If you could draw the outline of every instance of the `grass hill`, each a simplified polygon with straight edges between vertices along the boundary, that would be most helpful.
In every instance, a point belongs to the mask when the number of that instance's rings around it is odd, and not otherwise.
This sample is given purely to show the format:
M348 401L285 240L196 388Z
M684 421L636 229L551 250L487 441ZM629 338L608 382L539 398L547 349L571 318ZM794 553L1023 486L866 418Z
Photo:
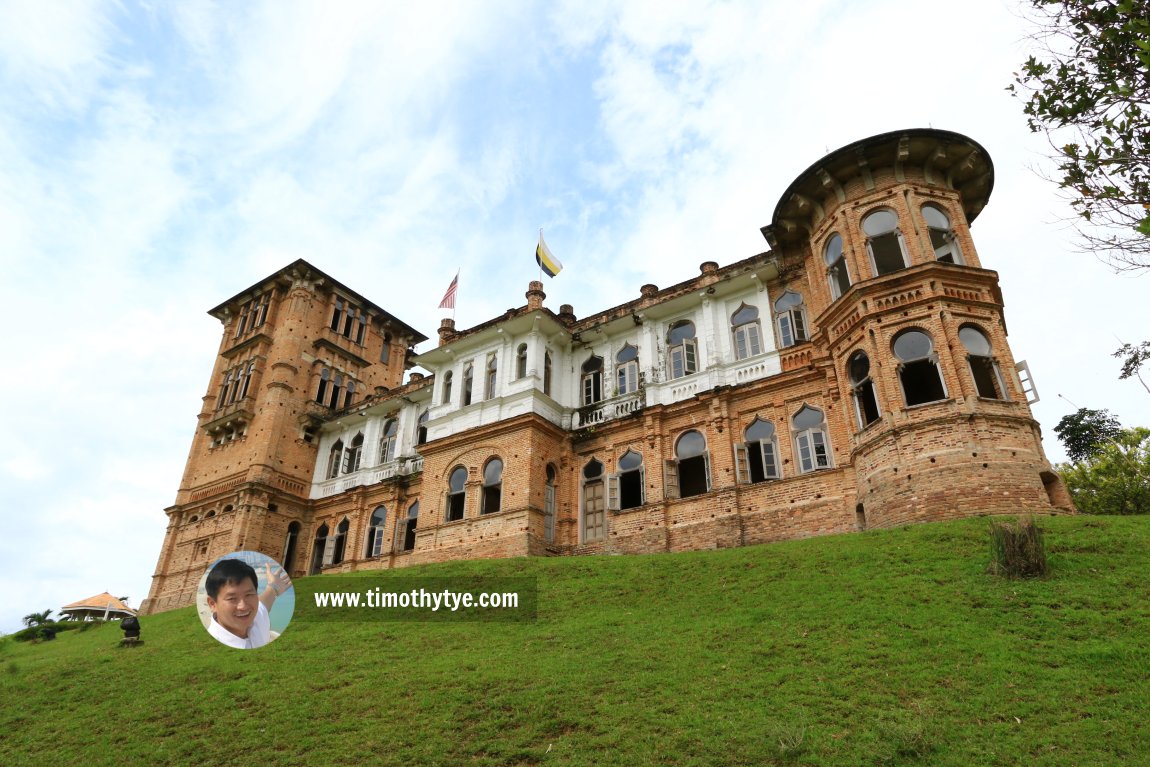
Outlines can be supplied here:
M538 580L538 617L534 622L303 621L305 594L325 578L299 580L298 617L276 643L257 651L230 651L206 636L191 608L142 619L144 646L121 650L115 623L36 645L0 640L0 765L116 765L841 765L1150 765L1150 519L1114 517L1042 518L1051 570L1046 580L1010 581L986 575L990 546L986 519L927 525L729 550L668 555L465 562L356 576L368 587L396 574L409 578L528 577Z

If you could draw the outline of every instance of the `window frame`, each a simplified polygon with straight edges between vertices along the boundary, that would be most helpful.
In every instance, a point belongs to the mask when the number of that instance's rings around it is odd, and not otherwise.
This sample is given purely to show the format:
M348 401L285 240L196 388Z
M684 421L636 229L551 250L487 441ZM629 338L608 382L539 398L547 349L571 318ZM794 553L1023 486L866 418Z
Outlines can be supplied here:
M583 406L589 406L603 401L603 358L593 354L582 365L580 382L581 402Z
M457 465L448 476L448 492L446 496L445 522L454 522L464 519L466 511L466 486L468 474L467 469L461 465ZM458 489L453 488L457 477L460 479Z
M736 360L741 360L760 355L766 350L763 342L759 307L743 302L730 318L733 348ZM737 323L739 315L749 311L753 313L753 318Z
M898 362L897 372L906 408L916 407L949 400L949 395L933 339L927 331L918 327L909 327L901 330L892 337L891 342L892 354ZM901 339L912 333L919 333L929 342L930 349L925 355L906 359L899 354L895 348ZM937 382L939 396L931 399L920 398L930 393L925 389L920 393L918 388L928 386L924 381L926 375L932 375ZM908 389L908 380L912 375L917 379L912 389ZM915 391L915 401L911 402L911 390ZM928 373L922 373L918 371L931 371Z
M804 295L787 287L780 296L772 304L779 336L780 348L787 348L809 342L810 336L805 315L805 300ZM788 301L786 309L778 308L788 296L796 296L799 302Z
M837 232L833 232L828 239L823 250L823 255L832 301L836 300L846 293L852 285L849 268L847 263L843 237ZM837 241L837 255L832 259L832 245Z
M790 418L795 452L795 462L800 475L834 468L833 453L831 448L825 411L804 402ZM818 413L821 417L819 423L800 429L795 421L807 410Z
M942 206L937 203L929 202L921 206L919 212L927 231L927 239L930 245L932 256L935 261L960 265L964 265L961 248L950 216ZM931 223L926 214L927 209L935 211L940 215L946 223L945 229L938 227ZM940 246L936 242L936 232L938 239L944 243Z
M483 482L481 493L480 515L495 514L502 510L502 478L505 465L501 458L496 456L489 458L484 465L483 474ZM498 474L493 477L491 473L496 465Z
M993 353L993 347L989 335L978 326L973 324L962 324L958 331L959 340L965 350L968 367L978 398L1000 401L1010 401L1004 378L999 364ZM963 336L965 330L976 332L986 344L987 354L978 354ZM990 387L991 395L984 392L984 384Z
M867 211L860 219L860 229L864 237L872 272L876 278L881 277L898 272L910 266L910 259L901 228L901 221L897 211L892 208L884 206L880 206ZM896 268L880 272L875 252L875 243L888 236L892 237L899 250L902 265ZM876 215L884 212L893 216L895 221L894 227L872 235L866 231L866 222ZM885 264L886 254L883 254Z
M735 456L736 480L738 484L756 484L783 478L779 451L778 430L771 420L756 416L743 433L744 442L734 444ZM752 438L751 432L758 423L770 428L770 436L766 438ZM756 479L756 466L761 477Z
M882 414L873 377L871 373L871 364L868 356L861 348L850 355L847 362L847 377L850 382L857 424L860 431L881 420ZM860 359L866 362L867 367L865 375L858 377L855 362ZM868 403L873 409L874 418L868 418Z
M666 336L667 346L667 360L668 376L670 380L686 377L699 372L697 332L694 321L684 318L670 323ZM691 335L677 341L673 338L677 330L689 326Z

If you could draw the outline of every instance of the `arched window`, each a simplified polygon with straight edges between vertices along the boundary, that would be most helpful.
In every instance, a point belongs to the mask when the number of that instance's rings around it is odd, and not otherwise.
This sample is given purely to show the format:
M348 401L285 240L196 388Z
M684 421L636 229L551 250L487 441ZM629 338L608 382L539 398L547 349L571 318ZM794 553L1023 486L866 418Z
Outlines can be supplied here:
M334 309L330 327L331 331L339 332L344 313L344 304L342 299L336 296L334 304Z
M484 399L488 400L494 397L496 392L497 366L497 355L494 352L487 357L485 381Z
M234 371L229 370L226 374L223 381L218 399L217 408L220 408L228 404L227 399L228 392L232 381Z
M626 343L616 357L617 364L616 373L616 386L619 396L637 391L638 387L638 351L636 347Z
M516 378L519 379L526 377L527 373L527 344L523 343L518 346L516 354Z
M781 345L784 348L808 341L803 297L794 291L788 290L774 302L774 306Z
M1007 399L1005 386L998 364L993 358L991 345L987 335L975 326L966 325L960 328L959 337L968 354L967 358L972 377L979 397L994 399Z
M358 433L353 439L345 452L345 457L343 469L343 473L353 473L359 470L361 462L364 438L362 433Z
M344 560L347 536L350 524L347 518L344 518L337 527L330 564L340 564Z
M947 396L933 349L932 339L925 332L912 328L897 335L892 344L894 354L901 362L898 369L906 405L912 406L942 400Z
M449 486L447 498L446 521L451 522L463 519L465 506L465 485L467 478L467 469L460 466L454 469L449 478Z
M830 451L827 444L825 416L822 411L805 404L792 418L792 424L800 472L804 473L831 467Z
M333 378L333 384L331 388L331 394L328 406L335 409L339 404L341 392L343 391L344 378L342 373L336 372Z
M666 461L664 483L669 498L685 498L705 493L710 490L709 454L707 450L705 437L699 431L690 430L683 433L675 443L675 459Z
M356 389L356 382L349 377L348 380L344 398L343 407L350 407L353 402L354 396Z
M667 334L668 352L668 363L669 377L673 379L696 373L698 369L697 352L697 344L694 324L688 320L680 320L671 325Z
M323 565L329 561L329 527L324 523L316 532L315 539L313 543L313 553L310 574L318 573Z
M366 542L365 557L379 557L384 550L385 527L387 511L385 506L381 505L374 510L370 519Z
M841 297L850 287L850 280L844 254L842 237L835 232L827 243L824 252L824 257L827 268L828 280L833 300Z
M330 370L324 367L321 372L315 400L317 403L326 404L327 391L330 384Z
M583 471L583 519L582 530L584 542L591 542L601 540L606 537L604 486L603 478L604 464L593 458L585 467Z
M396 441L398 427L397 420L393 418L387 421L384 426L382 435L379 442L379 464L387 463L395 459Z
M301 528L301 524L297 521L293 521L288 527L282 560L282 565L285 571L290 574L294 565L294 560L298 543L298 538Z
M445 405L450 404L452 392L453 372L449 370L444 373L442 389L442 397L441 404Z
M251 360L243 370L241 383L238 398L242 400L248 396L251 379L253 375L255 366L255 362Z
M958 242L948 217L939 207L932 205L927 205L922 207L922 214L927 226L929 237L936 261L958 264L962 263Z
M420 416L417 423L416 445L421 445L425 444L428 436L427 425L429 418L429 411L424 411Z
M859 427L863 428L880 419L880 414L871 374L869 358L864 352L858 351L848 359L848 370Z
M591 356L582 366L582 376L581 380L582 400L582 405L590 405L602 400L602 379L603 359L597 356Z
M770 421L756 418L744 433L745 443L736 446L736 480L741 483L755 483L780 477L776 429Z
M483 474L484 478L481 505L481 514L494 513L500 511L501 501L501 486L503 467L503 462L498 458L492 458L485 466Z
M757 308L743 303L732 316L731 321L736 359L742 359L762 353L761 332L759 320L759 312Z
M553 464L547 464L546 469L546 479L544 497L544 535L546 542L553 543L555 536L555 525L557 513L557 505L556 488L558 472Z
M908 266L905 248L899 228L897 215L890 209L880 209L869 214L862 220L862 228L867 238L866 242L876 276L882 276L902 269Z
M472 399L474 376L474 367L473 363L469 362L464 366L462 388L462 397L461 406L467 406L472 403Z
M381 349L381 362L384 364L390 364L392 337L391 333L383 333L383 341Z
M409 508L406 519L400 522L402 529L401 539L402 543L402 551L413 551L415 544L415 535L417 526L419 511L419 502L417 501Z
M633 508L643 505L645 501L643 459L641 453L628 449L618 461L618 473L608 478L608 508L615 511Z
M325 474L325 478L330 479L334 478L339 475L343 453L344 446L342 440L338 440L332 447L329 453L329 458Z
M552 389L552 357L549 351L545 352L544 363L543 392L545 395L550 396Z

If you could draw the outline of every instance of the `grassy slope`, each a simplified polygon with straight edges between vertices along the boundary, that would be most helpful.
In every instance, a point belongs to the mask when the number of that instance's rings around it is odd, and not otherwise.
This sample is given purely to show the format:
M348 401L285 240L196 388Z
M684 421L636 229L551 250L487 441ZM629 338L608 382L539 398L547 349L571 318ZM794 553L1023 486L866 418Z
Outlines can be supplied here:
M1044 581L1009 582L987 576L987 522L972 520L739 549L674 555L455 563L406 571L404 575L536 575L540 590L539 618L535 623L294 622L278 642L257 652L230 651L206 637L191 608L143 619L144 647L119 651L116 626L62 634L56 642L32 646L0 641L0 764L112 764L311 765L363 763L394 765L768 764L1107 765L1150 763L1150 653L1150 518L1043 518L1053 574Z

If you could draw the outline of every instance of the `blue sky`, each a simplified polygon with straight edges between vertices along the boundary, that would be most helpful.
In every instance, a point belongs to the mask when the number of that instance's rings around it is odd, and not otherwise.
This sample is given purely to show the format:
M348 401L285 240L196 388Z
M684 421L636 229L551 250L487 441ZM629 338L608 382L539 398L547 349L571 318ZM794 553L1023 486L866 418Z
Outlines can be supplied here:
M1122 276L1073 249L1068 206L1042 174L1045 144L1027 130L1020 106L1003 90L1026 55L1027 22L1010 0L971 0L962 10L908 0L777 2L360 3L350 2L0 2L0 300L9 373L0 384L6 438L0 441L0 585L9 596L0 612L0 631L16 630L20 616L107 590L139 603L146 595L218 343L220 327L205 311L295 258L303 257L432 337L440 320L437 304L455 270L461 269L457 322L467 327L523 303L539 227L566 269L546 286L549 306L571 303L580 316L638 296L640 284L669 285L695 274L702 261L730 263L767 249L759 231L790 181L826 152L876 132L930 126L965 133L985 146L996 164L996 190L972 230L983 264L1000 272L1013 355L1029 362L1043 399L1035 408L1051 459L1064 458L1051 428L1076 405L1111 409L1127 425L1150 425L1149 396L1135 381L1118 381L1114 347L1148 336L1147 277Z

